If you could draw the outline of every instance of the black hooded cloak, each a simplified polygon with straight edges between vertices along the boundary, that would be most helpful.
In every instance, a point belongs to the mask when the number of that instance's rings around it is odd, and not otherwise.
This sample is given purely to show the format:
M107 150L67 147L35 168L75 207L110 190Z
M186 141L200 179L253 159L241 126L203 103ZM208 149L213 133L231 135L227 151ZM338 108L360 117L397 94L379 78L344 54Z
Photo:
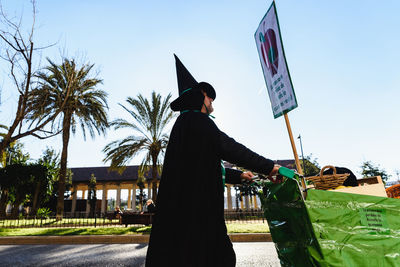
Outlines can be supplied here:
M168 146L166 152L156 205L157 211L154 218L146 260L146 266L235 266L235 254L228 236L224 218L224 192L221 167L221 160L225 160L251 170L268 175L271 171L274 165L273 161L256 154L221 131L207 114L194 111L189 111L181 114L177 119L172 129ZM226 183L240 182L240 171L227 169L226 176Z
M173 127L166 152L156 205L157 209L154 218L146 260L146 266L235 266L235 254L228 236L224 218L224 190L221 165L222 159L254 171L268 175L272 170L274 163L251 151L222 132L218 128L208 115L200 112L204 99L203 91L215 101L216 95L214 88L206 82L197 82L175 54L178 83L179 97L171 103L172 110L181 112ZM240 176L242 172L231 169L226 169L225 178L227 183L240 183Z

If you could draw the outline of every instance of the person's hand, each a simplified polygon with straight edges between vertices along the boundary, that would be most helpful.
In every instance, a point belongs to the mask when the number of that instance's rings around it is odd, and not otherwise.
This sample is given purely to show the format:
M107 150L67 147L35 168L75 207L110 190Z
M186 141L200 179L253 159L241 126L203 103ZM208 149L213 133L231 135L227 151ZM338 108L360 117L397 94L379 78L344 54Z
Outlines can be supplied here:
M253 173L249 171L250 172L243 172L240 176L241 179L243 180L252 181L252 179L254 176L254 174Z
M281 166L277 164L275 164L273 168L268 177L268 180L269 178L272 182L277 183L281 182L281 179L278 179L278 178L274 180L272 177L275 176L277 176L279 172L279 169Z

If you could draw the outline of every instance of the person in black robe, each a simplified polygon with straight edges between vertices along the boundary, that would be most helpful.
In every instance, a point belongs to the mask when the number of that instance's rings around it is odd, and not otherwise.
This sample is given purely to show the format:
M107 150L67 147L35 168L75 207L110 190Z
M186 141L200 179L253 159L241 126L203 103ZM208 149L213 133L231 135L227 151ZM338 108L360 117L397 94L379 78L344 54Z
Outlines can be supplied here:
M224 182L233 184L240 183L243 177L249 179L252 174L232 169L224 169L221 165L221 159L256 172L271 176L277 174L280 166L274 164L274 162L255 153L233 139L219 129L209 115L213 111L212 102L216 97L214 88L209 84L204 82L198 83L187 70L175 55L178 80L179 97L171 103L172 110L180 112L171 132L168 146L166 151L156 204L157 210L154 217L146 259L146 266L236 266L236 257L231 242L228 236L224 218Z

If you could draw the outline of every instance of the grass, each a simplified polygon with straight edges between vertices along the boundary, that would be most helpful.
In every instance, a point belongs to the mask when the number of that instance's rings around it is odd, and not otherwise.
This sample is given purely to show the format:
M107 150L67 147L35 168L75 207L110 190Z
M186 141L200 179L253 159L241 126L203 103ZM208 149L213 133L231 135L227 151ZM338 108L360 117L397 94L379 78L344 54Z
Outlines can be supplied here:
M16 228L12 229L0 228L0 236L60 236L83 235L120 235L143 234L149 234L151 230L151 226L145 226L141 227L101 227L63 228ZM268 225L265 223L251 223L247 224L241 223L228 223L227 225L228 233L265 233L269 232Z
M12 219L0 220L0 228L3 226L11 227L15 227L22 226L27 227L31 226L33 227L42 225L43 226L86 226L91 226L95 224L95 218L65 218L61 221L56 221L55 218L48 218L46 219L18 219L20 220ZM104 225L115 224L120 224L118 219L109 220L104 218L96 218L96 224L99 225L106 224Z
M0 228L0 236L59 236L82 235L118 235L141 234L148 234L151 230L151 226L146 226L142 227L101 227L67 228L18 228L10 229Z
M267 233L269 232L269 228L267 223L247 223L249 224L241 223L228 223L226 224L228 232L229 233Z

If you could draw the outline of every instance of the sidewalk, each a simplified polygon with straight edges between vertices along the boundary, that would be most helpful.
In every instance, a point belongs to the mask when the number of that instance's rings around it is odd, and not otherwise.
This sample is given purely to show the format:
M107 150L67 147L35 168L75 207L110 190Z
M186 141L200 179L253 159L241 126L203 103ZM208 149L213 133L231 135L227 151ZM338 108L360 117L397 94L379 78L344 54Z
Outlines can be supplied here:
M55 244L136 244L149 243L149 235L91 235L69 236L14 236L0 237L0 245L32 245ZM234 234L228 234L232 242L270 242L272 241L270 233L238 233Z
M129 266L144 267L148 246L144 243L142 244L83 244L61 245L48 244L44 245L0 245L0 266L24 267L31 266L69 267L82 266L102 266L117 267ZM235 242L232 244L236 254L237 262L236 267L262 266L277 267L281 267L275 247L273 242Z

